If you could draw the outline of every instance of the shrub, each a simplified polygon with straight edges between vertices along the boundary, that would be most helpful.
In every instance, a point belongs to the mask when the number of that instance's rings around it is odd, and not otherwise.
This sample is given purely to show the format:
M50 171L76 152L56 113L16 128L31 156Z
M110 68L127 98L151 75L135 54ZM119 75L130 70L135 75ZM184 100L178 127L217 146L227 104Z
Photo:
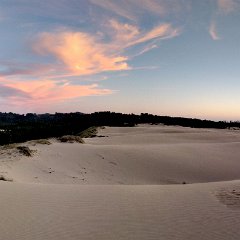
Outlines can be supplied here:
M21 154L25 155L26 156L31 157L32 156L32 152L34 152L28 148L30 147L22 146L18 146L17 148Z
M15 144L5 144L7 145L3 145L1 148L4 150L8 150L16 148L17 145Z
M72 143L76 142L81 143L83 144L84 142L83 140L80 136L66 135L64 136L58 138L57 137L58 141L63 142L67 142Z
M50 145L51 145L51 142L49 140L45 139L39 139L37 140L33 140L32 142L36 144Z
M97 127L90 127L85 130L79 133L78 136L80 136L82 138L91 138L96 136L98 131L97 132Z

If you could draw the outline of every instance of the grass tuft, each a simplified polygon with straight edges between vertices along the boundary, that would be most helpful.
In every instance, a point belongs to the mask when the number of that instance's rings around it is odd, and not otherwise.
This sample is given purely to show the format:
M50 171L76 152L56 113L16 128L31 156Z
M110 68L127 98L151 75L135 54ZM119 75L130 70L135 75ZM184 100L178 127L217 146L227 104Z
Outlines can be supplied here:
M93 126L94 127L90 127L83 131L78 134L79 137L84 138L89 138L96 137L98 130L97 132L97 127Z
M53 144L48 140L46 139L38 139L36 140L31 141L36 144L49 145Z
M63 142L73 143L75 142L83 144L84 143L83 139L79 136L70 135L67 135L57 138L58 141Z
M21 154L25 155L26 156L31 157L32 156L32 152L34 152L28 148L30 147L22 146L18 146L17 148Z
M1 146L2 150L10 150L16 148L17 144L8 144Z

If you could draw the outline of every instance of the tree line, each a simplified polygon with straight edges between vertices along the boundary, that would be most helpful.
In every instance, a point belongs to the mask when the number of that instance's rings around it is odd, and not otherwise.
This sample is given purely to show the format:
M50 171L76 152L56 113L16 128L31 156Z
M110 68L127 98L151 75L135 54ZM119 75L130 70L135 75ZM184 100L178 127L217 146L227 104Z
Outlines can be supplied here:
M30 113L26 114L6 113L0 113L0 145L27 141L29 140L54 137L59 137L65 135L75 135L84 130L92 126L134 126L141 123L172 125L177 125L186 127L201 128L216 128L220 129L229 128L240 128L240 122L214 121L179 117L161 116L144 113L139 114L141 115L131 114L125 114L106 111L104 112L97 112L89 114L79 113L81 112L70 113L40 114Z

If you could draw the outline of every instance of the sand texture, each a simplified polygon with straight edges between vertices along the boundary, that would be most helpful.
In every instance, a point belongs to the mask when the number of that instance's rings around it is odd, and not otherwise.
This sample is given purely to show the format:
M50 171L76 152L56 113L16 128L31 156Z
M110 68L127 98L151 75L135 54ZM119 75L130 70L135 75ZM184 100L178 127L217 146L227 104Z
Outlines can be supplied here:
M142 125L132 128L127 127L123 128L116 127L101 129L98 133L98 137L85 139L85 144L75 143L62 143L50 139L51 145L37 143L33 141L17 145L28 146L32 151L32 156L28 157L19 152L15 146L1 147L0 152L0 210L0 239L9 240L24 240L41 239L47 240L76 239L162 239L167 240L178 239L223 240L240 239L240 132L236 130L194 129L175 126L149 125Z

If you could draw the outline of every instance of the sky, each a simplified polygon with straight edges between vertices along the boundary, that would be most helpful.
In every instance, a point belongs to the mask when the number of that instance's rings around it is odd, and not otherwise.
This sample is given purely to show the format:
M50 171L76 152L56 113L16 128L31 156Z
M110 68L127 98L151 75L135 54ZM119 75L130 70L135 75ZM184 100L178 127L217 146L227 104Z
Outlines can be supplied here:
M146 112L159 115L188 117L217 120L240 120L240 0L40 0L0 0L0 111L22 113L34 112L38 113L73 112L81 112L88 113L98 111L111 111L137 114Z

